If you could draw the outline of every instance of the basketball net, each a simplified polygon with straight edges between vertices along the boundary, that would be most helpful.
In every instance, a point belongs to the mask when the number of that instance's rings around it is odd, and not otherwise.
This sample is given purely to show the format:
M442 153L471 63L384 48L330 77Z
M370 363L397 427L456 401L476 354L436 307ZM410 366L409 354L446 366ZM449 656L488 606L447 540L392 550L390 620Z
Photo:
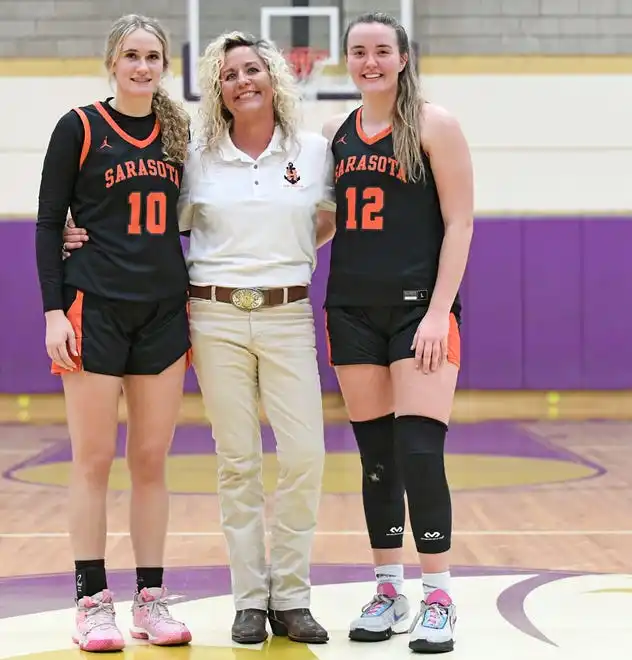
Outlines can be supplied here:
M328 50L319 49L308 47L299 47L291 49L286 57L298 83L304 95L308 95L309 91L314 91L312 83L317 79L324 68L329 55Z

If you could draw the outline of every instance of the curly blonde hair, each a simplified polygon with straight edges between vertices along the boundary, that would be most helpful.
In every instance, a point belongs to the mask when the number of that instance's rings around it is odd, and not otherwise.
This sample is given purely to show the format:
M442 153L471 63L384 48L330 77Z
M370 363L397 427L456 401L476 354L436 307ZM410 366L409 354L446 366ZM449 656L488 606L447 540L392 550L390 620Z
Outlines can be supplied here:
M393 115L393 134L394 154L410 181L416 181L426 178L422 152L420 120L420 111L425 102L416 70L413 53L405 28L393 17L383 12L376 11L360 15L350 22L343 37L343 47L346 58L347 54L348 39L351 29L358 24L379 23L392 28L395 33L400 55L407 57L406 63L399 75L396 102Z
M296 141L299 122L299 106L300 96L297 84L287 61L280 50L271 42L237 31L223 33L209 44L199 62L199 81L201 96L199 111L203 149L213 150L230 128L232 123L232 116L223 102L222 95L220 73L227 53L235 47L249 47L258 55L265 65L270 76L273 93L274 118L282 133L285 147L288 141Z
M187 158L190 128L190 118L183 106L172 99L164 88L159 85L153 96L152 103L152 110L156 115L161 128L161 137L163 152L166 161L172 161L182 164ZM163 52L163 72L168 71L170 59L170 49L169 40L164 29L156 19L134 14L121 16L113 25L107 38L105 52L105 65L108 72L112 71L113 64L118 59L125 38L139 28L153 35L160 41Z

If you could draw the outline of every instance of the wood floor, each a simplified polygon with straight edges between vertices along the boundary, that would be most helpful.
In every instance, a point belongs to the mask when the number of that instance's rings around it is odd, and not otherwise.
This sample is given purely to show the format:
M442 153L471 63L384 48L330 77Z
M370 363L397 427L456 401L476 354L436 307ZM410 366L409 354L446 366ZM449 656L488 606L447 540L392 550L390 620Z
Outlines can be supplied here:
M632 393L564 393L559 400L544 393L463 393L457 399L454 423L464 425L491 419L514 420L544 447L559 449L601 468L601 474L593 478L523 487L466 489L453 492L454 523L453 564L464 565L552 569L592 572L632 573L632 421ZM71 567L69 539L66 534L66 487L22 482L5 477L0 480L0 577L68 571ZM0 396L0 473L67 439L62 398L55 396L30 397L26 400ZM173 494L171 501L171 516L166 561L167 566L226 565L227 557L220 527L217 495ZM365 535L360 491L343 494L324 493L313 555L313 563L371 563L371 557ZM129 569L134 563L128 535L129 492L116 492L109 495L108 567ZM181 423L204 423L199 397L189 396L182 407ZM327 423L345 421L344 408L336 397L325 398ZM416 563L415 549L408 535L405 545L407 563Z

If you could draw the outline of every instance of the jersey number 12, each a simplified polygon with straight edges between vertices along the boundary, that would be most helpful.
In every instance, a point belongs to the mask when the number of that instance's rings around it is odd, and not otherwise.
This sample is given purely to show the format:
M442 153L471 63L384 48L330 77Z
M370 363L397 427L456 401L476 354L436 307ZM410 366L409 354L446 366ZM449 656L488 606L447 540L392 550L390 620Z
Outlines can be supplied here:
M133 235L140 235L143 230L141 223L141 219L144 209L145 225L145 229L148 233L156 235L164 234L166 230L167 208L167 200L164 192L152 192L146 195L145 204L143 210L143 200L141 192L131 192L128 198L128 202L130 207L130 217L128 227L128 234Z
M370 187L362 189L361 204L358 203L358 192L356 187L351 187L346 190L347 211L346 230L374 230L379 231L383 230L383 217L380 213L382 212L384 204L384 193L382 189L377 187ZM358 214L360 217L358 223Z

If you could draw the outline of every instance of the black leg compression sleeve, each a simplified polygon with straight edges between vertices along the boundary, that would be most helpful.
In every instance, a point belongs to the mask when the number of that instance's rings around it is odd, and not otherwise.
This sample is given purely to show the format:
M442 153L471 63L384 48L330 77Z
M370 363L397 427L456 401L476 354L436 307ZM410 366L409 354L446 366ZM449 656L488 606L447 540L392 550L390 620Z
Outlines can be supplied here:
M375 549L402 548L405 519L405 493L403 479L395 456L394 433L394 414L383 417L367 421L351 423L353 428L362 464L362 491L365 516L371 547Z
M399 416L395 421L395 440L404 478L411 526L418 553L437 554L449 550L451 545L452 519L451 497L445 472L444 449L447 426L438 420L420 416Z

